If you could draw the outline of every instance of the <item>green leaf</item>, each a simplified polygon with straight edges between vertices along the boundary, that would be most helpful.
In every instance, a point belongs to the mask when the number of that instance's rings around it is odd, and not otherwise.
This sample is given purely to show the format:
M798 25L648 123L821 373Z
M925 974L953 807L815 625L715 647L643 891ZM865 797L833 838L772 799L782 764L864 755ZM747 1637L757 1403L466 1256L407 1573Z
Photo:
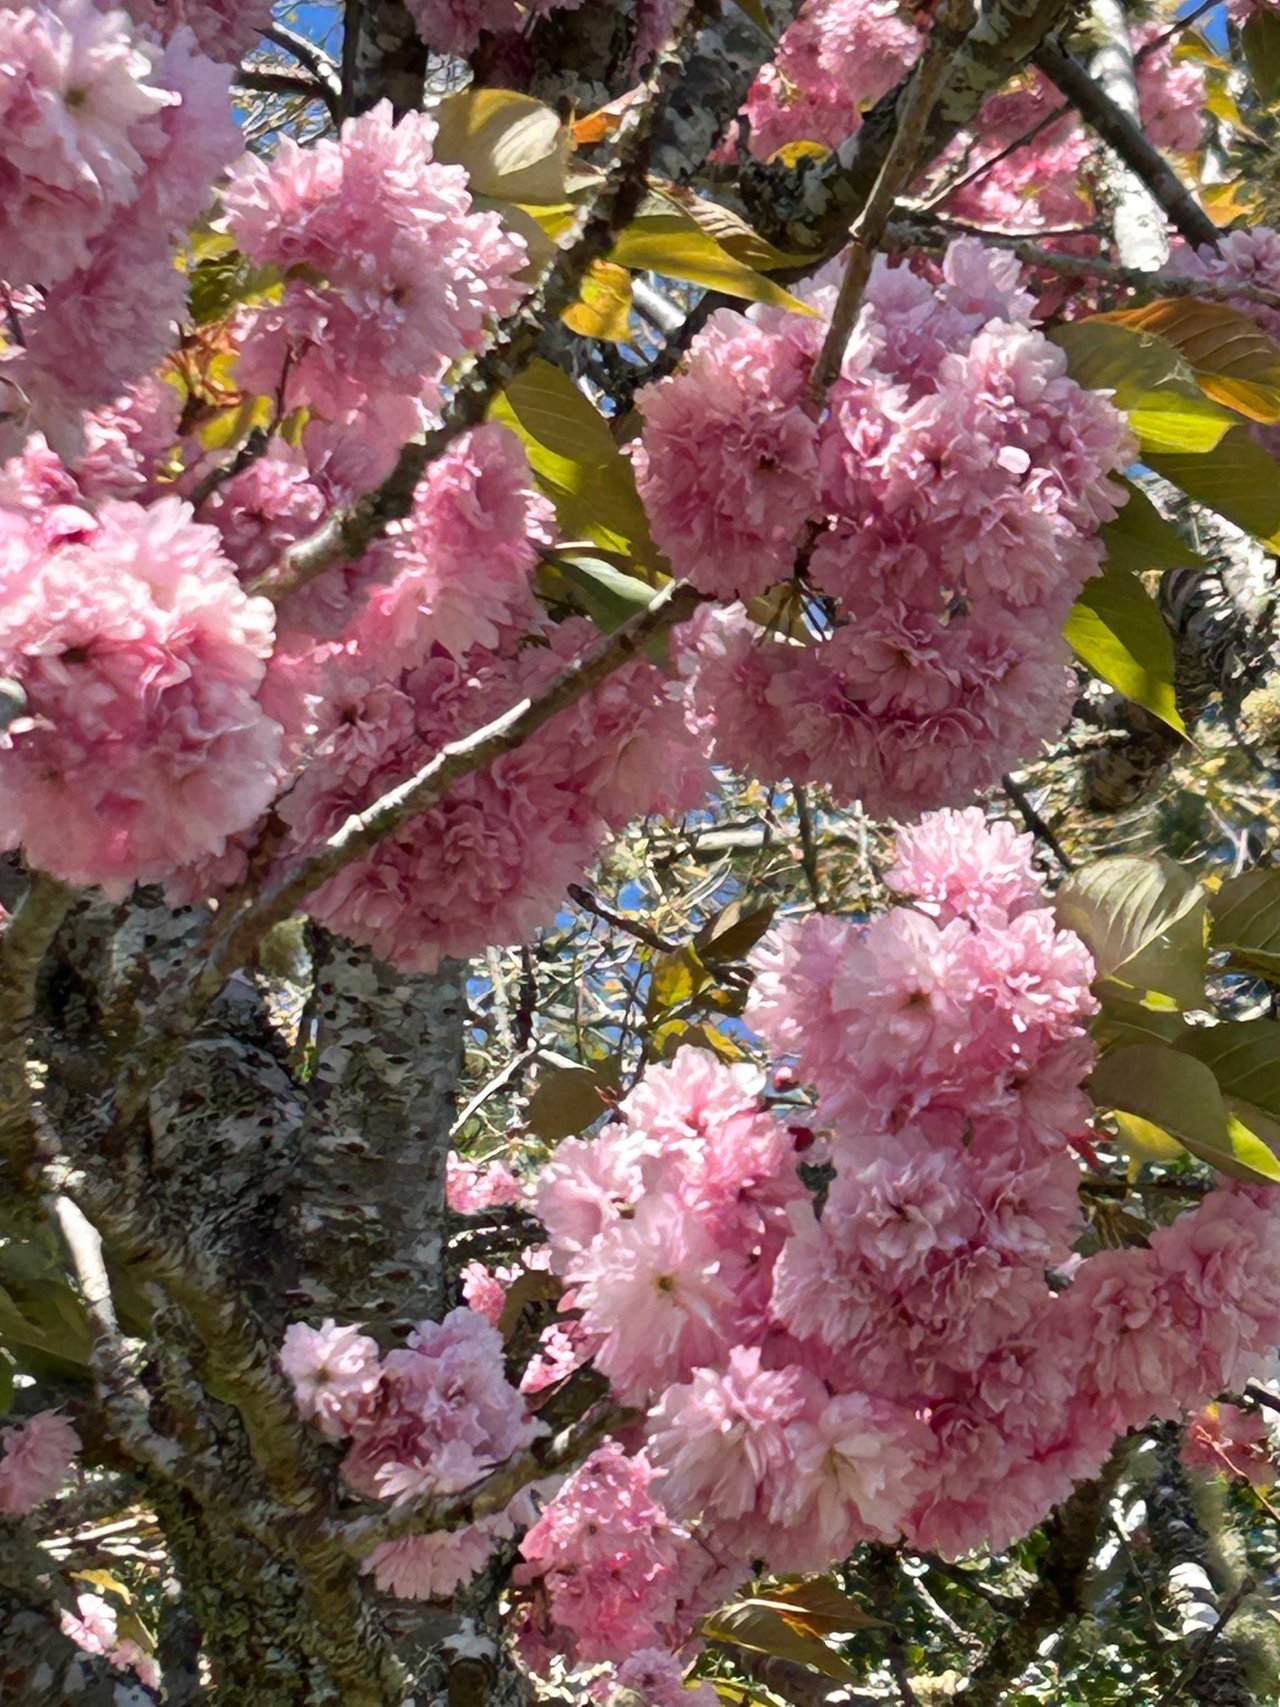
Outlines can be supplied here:
M615 550L654 572L667 567L650 534L646 512L637 492L632 464L615 441L607 421L563 370L538 357L496 398L489 415L509 426L523 439L537 481L555 506L562 530L570 539L590 538L604 550Z
M1280 1158L1227 1107L1212 1069L1189 1055L1164 1045L1137 1043L1118 1048L1103 1057L1086 1085L1097 1105L1138 1117L1181 1143L1188 1151L1234 1178L1280 1181Z
M1280 98L1280 18L1264 6L1253 11L1242 31L1242 43L1251 78L1260 98L1269 105Z
M1150 453L1142 458L1151 468L1191 497L1263 541L1280 532L1280 466L1270 453L1248 436L1247 428L1239 427L1226 434L1219 444L1207 454Z
M807 1666L827 1677L850 1682L856 1675L853 1667L820 1637L795 1628L784 1615L787 1605L765 1598L750 1598L731 1603L703 1620L699 1632L707 1640L743 1648Z
M1273 1121L1280 1121L1280 1022L1266 1018L1243 1021L1230 1021L1211 1026L1188 1027L1178 1043L1179 1050L1210 1067L1228 1104L1247 1105L1248 1112L1258 1111Z
M599 557L548 550L544 555L569 585L585 610L602 629L610 633L651 604L659 590L648 583L625 573Z
M1063 633L1076 654L1087 667L1127 698L1136 702L1183 735L1186 729L1176 702L1173 642L1161 611L1136 575L1122 565L1107 561L1101 574L1088 581L1068 616Z
M1175 1010L1150 1008L1108 993L1091 1025L1092 1036L1099 1049L1103 1051L1131 1042L1153 1042L1172 1043L1178 1041L1187 1028L1183 1015Z
M1200 565L1203 560L1183 538L1175 526L1160 513L1141 488L1126 480L1121 483L1128 488L1129 498L1115 518L1101 529L1100 537L1106 545L1107 561L1137 573L1152 569Z
M471 85L441 101L432 111L439 127L433 147L435 159L460 165L467 171L473 193L507 202L534 205L558 204L566 201L566 181L570 163L571 134L554 109L531 97L506 89Z
M636 271L650 271L691 282L736 297L812 315L815 311L738 257L671 199L657 196L618 234L608 259Z
M1126 411L1149 391L1176 388L1189 397L1201 394L1190 365L1174 346L1156 334L1116 324L1098 315L1053 328L1048 335L1066 354L1070 376L1086 389L1111 391L1116 406Z
M188 302L191 319L199 326L225 318L238 307L266 300L281 293L282 274L272 265L255 266L239 251L234 249L227 253L214 255L197 262L188 274Z
M1094 987L1103 1001L1135 1002L1158 1007L1192 1008L1204 1005L1206 896L1193 875L1167 858L1120 855L1104 858L1071 873L1060 886L1053 903L1058 924L1077 933L1089 948L1098 971Z
M705 962L742 960L765 934L771 924L775 910L772 904L748 912L743 901L734 901L712 917L696 936L695 943Z
M617 1061L610 1060L595 1067L568 1063L545 1066L539 1070L538 1083L529 1101L526 1118L529 1128L548 1144L583 1131L607 1110L621 1080Z
M1210 940L1215 950L1226 951L1233 967L1256 972L1268 978L1280 977L1280 869L1268 868L1255 869L1225 881L1210 898Z
M8 1414L12 1404L15 1388L15 1374L16 1366L13 1359L0 1348L0 1417Z

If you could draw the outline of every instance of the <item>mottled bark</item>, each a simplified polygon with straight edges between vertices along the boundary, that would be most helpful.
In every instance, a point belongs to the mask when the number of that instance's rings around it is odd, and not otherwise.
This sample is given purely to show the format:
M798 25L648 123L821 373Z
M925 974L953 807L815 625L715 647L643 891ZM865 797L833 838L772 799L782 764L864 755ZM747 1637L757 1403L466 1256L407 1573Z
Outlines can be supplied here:
M403 974L340 939L320 932L309 1018L315 1029L298 1173L295 1184L299 1270L295 1288L295 1313L380 1324L386 1330L440 1312L444 1302L445 1166L463 1050L464 966L450 961L434 974Z
M397 114L417 110L422 106L428 55L403 0L346 0L341 106L344 116L356 116L387 98Z
M1169 243L1162 210L1140 176L1117 160L1106 174L1106 191L1111 206L1113 237L1121 263L1146 271L1156 271L1168 259ZM1101 40L1091 62L1091 72L1103 91L1138 127L1141 122L1133 52L1125 9L1119 0L1093 0L1090 15Z

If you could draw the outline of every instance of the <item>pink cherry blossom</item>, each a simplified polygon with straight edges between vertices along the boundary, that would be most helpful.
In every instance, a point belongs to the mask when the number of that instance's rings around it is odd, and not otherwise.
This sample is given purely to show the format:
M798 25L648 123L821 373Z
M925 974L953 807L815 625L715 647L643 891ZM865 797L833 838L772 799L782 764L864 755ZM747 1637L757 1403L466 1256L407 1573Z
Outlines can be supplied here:
M281 732L256 699L272 640L272 608L242 593L211 529L196 524L182 501L166 497L150 507L108 500L94 517L72 505L48 513L42 529L12 511L0 512L0 580L7 593L0 625L0 660L27 695L27 713L0 738L0 792L9 846L23 845L30 861L71 882L97 884L117 899L135 882L162 880L188 859L221 852L228 837L252 823L276 790Z
M70 1423L55 1410L37 1412L25 1422L0 1429L0 1441L5 1449L0 1461L0 1512L11 1517L27 1512L57 1492L81 1446L80 1438Z

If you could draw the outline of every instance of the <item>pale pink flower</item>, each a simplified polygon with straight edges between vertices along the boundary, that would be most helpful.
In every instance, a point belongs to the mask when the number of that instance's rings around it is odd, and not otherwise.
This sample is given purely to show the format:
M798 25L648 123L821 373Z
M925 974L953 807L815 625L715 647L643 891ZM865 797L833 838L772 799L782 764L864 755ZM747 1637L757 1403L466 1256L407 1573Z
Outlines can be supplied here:
M293 1386L300 1416L313 1421L331 1440L350 1436L358 1420L369 1413L382 1376L379 1350L375 1341L351 1324L339 1327L331 1317L316 1330L296 1321L285 1332L280 1357L281 1367Z
M48 1410L37 1413L25 1422L0 1429L0 1439L5 1449L0 1461L0 1513L11 1516L24 1514L56 1493L81 1447L80 1438L70 1424L57 1411Z

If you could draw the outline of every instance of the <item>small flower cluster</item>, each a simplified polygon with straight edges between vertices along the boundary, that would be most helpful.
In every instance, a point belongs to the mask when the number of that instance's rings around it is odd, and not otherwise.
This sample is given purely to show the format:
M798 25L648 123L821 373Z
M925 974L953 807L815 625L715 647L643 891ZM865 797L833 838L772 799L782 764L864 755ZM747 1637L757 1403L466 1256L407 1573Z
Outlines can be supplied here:
M92 515L69 481L61 502L0 509L0 667L25 693L25 712L0 735L0 813L4 846L22 846L31 862L71 883L96 884L118 899L136 882L161 881L186 861L218 853L267 806L280 780L280 727L266 714L259 697L273 640L272 606L243 592L213 530L194 521L188 504L169 496L147 507L132 501L104 500Z
M514 1581L526 1590L519 1609L517 1627L522 1651L532 1665L545 1671L557 1659L573 1664L615 1663L619 1655L655 1650L667 1656L685 1641L695 1618L712 1609L724 1588L733 1586L689 1529L676 1522L656 1494L655 1471L643 1452L628 1454L614 1441L598 1449L558 1490L522 1540Z
M36 0L36 4L0 7L0 288L19 333L0 358L0 455L16 448L24 432L38 426L68 450L76 446L79 412L107 402L166 355L185 304L184 280L173 264L173 248L207 202L211 183L241 149L229 102L230 70L201 54L189 29L179 27L162 47L120 11L97 9L87 0Z
M1035 328L1014 260L964 239L950 246L936 287L908 268L878 261L838 376L822 408L808 394L823 322L764 309L749 317L721 310L695 342L684 371L642 391L637 477L655 537L680 572L717 597L750 599L793 576L772 625L762 630L739 609L704 610L690 627L687 666L716 758L764 779L820 780L843 798L861 798L873 816L901 815L970 798L1065 723L1071 698L1062 620L1103 556L1096 532L1124 499L1110 476L1128 462L1131 444L1122 417L1106 399L1069 379L1062 353Z
M773 58L756 77L741 113L751 154L766 162L790 145L809 143L836 150L861 128L865 111L904 80L926 43L933 0L914 7L903 0L809 0L784 32ZM1078 174L1091 149L1084 128L1070 114L1046 128L1052 109L1062 107L1061 97L1038 72L1020 84L993 94L944 155L967 178L984 156L992 160L989 170L975 179L969 198L947 202L948 211L1024 229L1079 221L1090 205L1082 195ZM1142 127L1156 147L1187 152L1198 145L1203 126L1204 72L1194 61L1174 59L1172 41L1151 45L1170 32L1167 24L1153 18L1134 24L1132 35Z
M464 169L433 160L436 123L427 113L408 113L396 122L386 101L343 125L337 139L323 139L304 148L287 138L270 160L246 157L235 171L224 198L230 228L242 250L255 264L276 266L286 279L280 300L242 311L238 374L244 388L276 398L285 411L304 406L331 420L377 414L406 400L431 411L440 400L440 382L454 360L480 344L488 318L512 310L521 293L515 277L527 260L524 242L506 231L497 215L474 208Z
M615 1508L627 1477L696 1540L724 1586L762 1562L780 1573L823 1569L872 1537L949 1555L1010 1544L1101 1465L1120 1434L1236 1385L1280 1334L1280 1278L1270 1189L1222 1187L1139 1246L1077 1256L1079 1167L1070 1150L1091 1112L1081 1084L1090 1066L1091 958L1077 937L1056 928L1031 863L1031 841L971 811L935 814L901 836L889 884L912 899L862 926L821 916L783 928L761 948L747 1019L819 1094L809 1130L787 1125L765 1100L763 1079L688 1048L647 1074L600 1137L563 1143L538 1181L536 1202L590 1353L624 1400L646 1410L640 1470L616 1448L597 1465ZM591 1488L569 1483L525 1542L528 1640L587 1661L593 1638L566 1582L598 1606L597 1558L632 1595L616 1616L622 1640L682 1647L693 1618L652 1549L674 1530L594 1511Z
M161 1686L160 1669L155 1659L144 1651L134 1639L120 1637L118 1616L113 1606L101 1596L91 1593L82 1593L76 1596L76 1612L63 1611L61 1618L61 1631L83 1651L104 1658L114 1667L133 1672L144 1685L154 1690Z
M420 1321L403 1348L381 1355L375 1342L354 1326L325 1321L318 1330L296 1322L286 1331L280 1364L293 1385L300 1414L329 1438L351 1442L340 1471L346 1484L358 1494L399 1504L430 1494L455 1495L483 1478L488 1471L531 1444L544 1429L527 1415L523 1399L505 1378L501 1337L489 1323L470 1309L459 1307L439 1322ZM365 1562L380 1588L404 1598L444 1598L483 1567L497 1538L512 1534L512 1518L501 1513L457 1528L384 1543Z
M81 1447L81 1441L70 1423L55 1411L41 1411L22 1424L15 1424L0 1430L4 1453L0 1460L0 1515L17 1516L28 1512L58 1491Z

